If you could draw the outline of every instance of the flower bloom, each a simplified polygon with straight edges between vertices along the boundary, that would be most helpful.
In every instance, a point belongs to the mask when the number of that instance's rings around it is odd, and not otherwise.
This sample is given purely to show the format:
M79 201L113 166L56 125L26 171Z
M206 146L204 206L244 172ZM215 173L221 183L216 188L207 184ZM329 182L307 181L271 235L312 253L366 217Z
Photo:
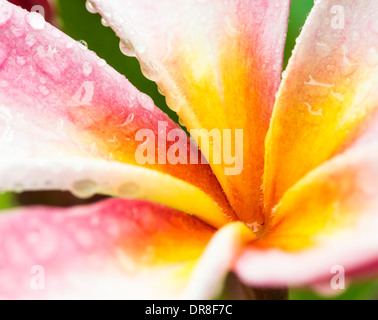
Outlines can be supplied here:
M226 163L195 164L154 162L141 165L134 157L139 145L134 136L139 129L149 129L159 137L159 123L165 122L167 131L180 129L152 101L93 53L44 21L38 14L25 11L4 0L0 0L0 190L70 190L80 198L98 193L116 197L96 204L65 209L38 207L16 209L0 216L0 296L7 298L211 298L217 296L227 274L232 270L245 285L253 287L318 286L329 283L334 266L343 266L348 276L370 275L377 271L378 229L378 90L378 3L374 0L318 0L304 27L286 71L280 79L290 1L265 0L247 1L188 0L91 0L86 7L92 12L99 12L121 39L120 47L123 52L137 57L146 76L158 84L170 107L177 112L188 129L243 129L243 171L236 175L225 175ZM190 154L197 149L182 130L180 142L164 141L166 151L176 143ZM216 154L221 147L214 144L204 145L194 133L193 138L205 154Z

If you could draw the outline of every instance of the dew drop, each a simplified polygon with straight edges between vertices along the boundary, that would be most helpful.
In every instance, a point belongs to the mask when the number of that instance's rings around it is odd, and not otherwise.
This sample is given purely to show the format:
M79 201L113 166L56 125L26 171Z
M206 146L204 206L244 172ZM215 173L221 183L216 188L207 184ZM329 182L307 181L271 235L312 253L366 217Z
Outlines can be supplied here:
M157 68L153 63L145 61L141 61L140 64L142 74L148 79L155 82L159 80L158 75Z
M100 59L97 61L97 65L100 67L102 67L106 65L106 61L104 59Z
M26 59L24 57L20 56L19 56L17 57L16 58L17 64L21 66L24 66L26 63Z
M367 62L369 66L373 67L377 66L378 62L378 53L376 48L374 46L367 51L365 56L366 62Z
M179 113L182 108L183 103L181 99L177 94L177 96L171 93L170 94L166 96L166 102L169 108L173 111L177 113Z
M308 112L315 116L319 116L323 117L323 112L322 114L323 109L314 110L312 106L308 103L303 103L307 106Z
M310 80L305 82L306 85L317 86L321 87L330 88L334 87L334 84L328 84L317 81L310 75L309 78Z
M24 187L22 183L15 183L13 187L13 191L17 193L19 193L23 192L24 188Z
M25 39L26 45L30 48L31 48L36 44L37 40L35 36L31 34L28 34Z
M86 8L88 11L89 12L93 14L97 13L96 5L92 2L94 1L88 0L86 2Z
M131 57L135 56L135 51L133 46L131 42L127 40L121 40L120 43L120 49L123 54L127 56L131 56Z
M320 57L324 57L329 56L329 55L331 52L331 48L325 43L323 43L317 42L316 51Z
M91 63L87 62L84 62L83 65L83 72L85 76L89 76L92 72L93 71L93 67Z
M18 38L22 37L25 33L25 31L23 27L17 26L12 26L11 29L12 32L15 37Z
M374 33L378 34L378 20L374 20L374 22L372 22L371 28Z
M9 21L13 14L13 8L11 7L6 6L2 4L0 4L0 26L2 26L6 24Z
M136 183L130 182L129 183L125 183L120 186L118 190L118 192L121 197L130 198L134 198L139 196L140 194L140 187Z
M125 122L119 125L116 126L118 127L124 127L131 123L134 119L135 116L134 113L130 113L126 119Z
M165 95L162 88L159 86L157 88L160 95L165 96Z
M286 79L288 75L288 73L287 69L283 71L282 74L282 79Z
M182 119L180 117L178 120L179 124L183 127L185 127L185 125Z
M360 33L356 31L353 31L351 35L351 37L352 41L356 42L360 40Z
M79 40L78 42L81 49L85 50L88 49L88 43L84 40Z
M147 95L143 93L139 93L137 97L139 105L145 109L149 111L153 111L154 109L154 103L152 99Z
M348 57L348 48L345 46L342 47L343 53L343 58L342 56L343 62L343 67L342 71L345 76L348 76L354 73L356 70L358 66L359 65Z
M225 18L225 26L226 26L225 30L228 35L232 38L233 38L241 34L241 31L235 26L234 25L230 16L228 14Z
M85 180L81 180L77 181L73 184L71 192L77 197L80 198L89 198L96 194L97 190L97 185L94 181L86 179Z
M145 51L146 50L146 46L141 42L137 43L136 43L134 47L136 52L140 54L143 54Z
M45 27L45 20L43 16L37 12L29 12L26 16L26 22L35 30L43 30Z
M74 46L74 42L70 41L66 42L66 48L69 49L73 47Z
M40 93L44 95L45 96L46 96L50 93L49 91L45 86L41 85L40 87L39 85L39 89Z
M109 27L109 23L108 22L105 18L101 18L101 22L103 26L108 27Z

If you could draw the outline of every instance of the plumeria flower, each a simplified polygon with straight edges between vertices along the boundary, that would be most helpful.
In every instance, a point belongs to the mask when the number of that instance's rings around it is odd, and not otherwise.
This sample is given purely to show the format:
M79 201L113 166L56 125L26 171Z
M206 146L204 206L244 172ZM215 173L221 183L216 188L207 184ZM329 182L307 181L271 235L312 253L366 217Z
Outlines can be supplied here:
M270 0L192 0L91 0L86 7L92 12L99 12L121 39L121 51L138 58L146 76L158 84L168 103L188 129L243 130L243 143L232 146L243 150L243 169L240 174L226 174L228 163L209 160L209 164L161 163L161 155L173 148L192 154L200 147L204 155L216 154L222 148L215 142L207 146L200 141L199 134L191 134L195 143L147 97L92 52L47 23L36 13L30 13L4 0L0 0L0 189L4 191L45 190L69 190L81 198L101 193L114 198L70 209L37 207L15 209L0 216L0 297L5 298L186 298L206 299L217 297L229 273L233 272L245 288L283 288L295 286L330 288L335 267L342 268L348 277L370 276L377 271L378 255L378 42L378 2L374 0L317 0L302 31L288 66L281 79L283 55L290 2ZM137 141L136 136L141 128L155 133L155 163L140 164L135 156L139 146L152 141ZM180 139L172 141L161 135L160 123L165 123L166 132L174 131Z

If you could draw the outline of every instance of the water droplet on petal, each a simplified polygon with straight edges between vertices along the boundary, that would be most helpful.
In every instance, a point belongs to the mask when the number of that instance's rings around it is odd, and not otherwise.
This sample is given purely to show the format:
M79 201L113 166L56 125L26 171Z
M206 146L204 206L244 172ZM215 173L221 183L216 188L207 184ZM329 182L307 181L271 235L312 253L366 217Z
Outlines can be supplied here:
M160 95L165 96L163 89L159 86L157 88Z
M20 56L19 56L17 57L16 58L17 64L21 66L24 66L26 63L26 59L24 57Z
M135 51L133 46L131 42L127 40L121 40L120 43L120 49L123 54L127 56L134 57L135 55Z
M0 83L0 88L5 88L9 86L9 82L8 82L5 80L1 80Z
M108 27L109 25L108 21L104 18L101 18L101 22L103 26Z
M45 86L41 85L40 87L39 85L39 91L45 96L46 96L50 93L49 91Z
M7 48L0 43L0 69L4 64L7 59L8 59L9 55Z
M344 62L342 71L345 76L348 76L354 73L356 70L358 66L359 65L348 56L349 51L347 47L345 46L342 47L343 53L343 58L342 56L343 62Z
M89 76L92 72L93 71L93 67L91 63L87 62L84 62L83 67L83 72L85 76Z
M337 99L340 101L343 101L344 99L344 97L342 93L335 92L332 90L331 89L331 94Z
M149 111L153 111L154 109L154 103L152 99L147 95L143 93L139 93L137 97L139 105L145 109Z
M373 32L377 33L378 35L378 20L374 20L374 22L372 22L371 28Z
M377 66L378 62L378 52L376 48L375 47L371 47L366 53L365 57L367 62L369 66L373 67Z
M45 20L43 16L37 12L29 12L26 16L26 22L35 30L43 30L45 27Z
M69 49L73 47L74 46L74 42L70 41L66 42L66 48Z
M31 48L35 45L37 41L36 37L32 34L28 34L25 39L26 45L30 48Z
M101 59L97 61L97 65L100 67L102 67L106 65L106 61L103 59Z
M20 37L24 36L25 32L24 28L21 26L13 26L12 25L11 30L13 34L16 38L20 38Z
M79 40L78 43L79 43L79 47L84 50L88 49L88 43L84 40Z
M76 181L73 185L71 191L76 197L81 198L89 198L96 194L97 190L97 185L94 181L87 179L83 180Z
M130 113L126 119L125 122L120 125L117 125L117 127L124 127L131 123L134 119L135 116L134 113Z
M182 119L180 117L178 121L179 123L182 127L185 127L185 125Z
M322 109L314 110L312 106L308 103L304 103L307 107L308 111L313 115L315 116L319 116L323 117L322 111L324 110Z
M53 29L51 34L53 34L51 35L55 38L60 38L62 36L62 32L61 31L57 29Z
M157 70L157 66L151 62L147 61L141 61L140 64L142 74L148 79L155 82L158 81L159 77Z
M228 14L225 18L225 30L228 36L232 38L236 37L241 34L241 31L237 28L229 15Z
M86 8L88 11L89 12L94 14L97 13L96 5L92 2L94 1L88 0L86 2Z
M23 192L24 188L24 187L22 183L15 183L13 187L13 191L17 193L19 193Z

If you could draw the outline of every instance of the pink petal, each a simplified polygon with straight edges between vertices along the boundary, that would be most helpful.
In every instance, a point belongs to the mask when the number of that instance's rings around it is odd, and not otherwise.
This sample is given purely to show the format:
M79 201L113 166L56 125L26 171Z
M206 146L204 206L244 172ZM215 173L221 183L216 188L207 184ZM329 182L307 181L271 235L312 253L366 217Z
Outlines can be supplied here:
M36 207L16 210L0 216L0 297L8 299L77 299L99 299L176 298L187 286L194 263L200 256L215 231L197 219L160 205L145 202L121 200L117 199L105 201L94 205L64 209Z
M174 143L166 140L166 136L158 137L160 130L159 124L163 124L166 131L177 130L179 138L178 144L189 154L198 150L181 129L153 104L152 100L132 86L129 82L84 46L73 40L47 23L36 13L29 13L7 2L0 1L0 121L1 175L0 190L18 190L71 189L78 195L89 196L95 192L131 197L141 197L165 203L181 210L204 217L205 221L221 227L232 214L217 181L208 164L159 164L159 144L167 141L166 148L160 147L161 152L167 151ZM147 130L155 136L154 155L150 160L155 160L155 164L139 165L136 156L136 150L141 143L135 137L139 129ZM160 184L160 190L150 195L148 191ZM177 188L180 195L174 198L172 188ZM120 162L128 164L123 166Z
M229 224L218 232L199 220L163 206L146 202L114 199L87 206L64 209L38 207L14 210L0 216L0 297L7 299L165 299L209 299L217 296L230 269L241 249L254 236L243 223Z
M147 77L157 82L162 91L166 95L168 104L180 117L188 129L242 129L244 134L243 153L243 164L229 172L225 169L232 167L224 162L216 165L211 156L213 150L224 150L217 140L211 147L201 141L200 146L205 155L209 154L210 163L238 217L247 223L262 219L262 213L259 206L261 197L260 188L262 181L264 149L264 142L275 98L275 93L279 85L290 1L269 1L265 0L251 1L238 0L226 1L211 0L205 1L186 1L168 0L160 1L138 0L127 1L117 0L104 1L98 0L89 0L88 5L91 12L98 10L121 39L121 50L127 54L134 55L140 60L142 69ZM192 132L193 138L199 142L200 132ZM233 146L241 146L242 142L238 141Z

